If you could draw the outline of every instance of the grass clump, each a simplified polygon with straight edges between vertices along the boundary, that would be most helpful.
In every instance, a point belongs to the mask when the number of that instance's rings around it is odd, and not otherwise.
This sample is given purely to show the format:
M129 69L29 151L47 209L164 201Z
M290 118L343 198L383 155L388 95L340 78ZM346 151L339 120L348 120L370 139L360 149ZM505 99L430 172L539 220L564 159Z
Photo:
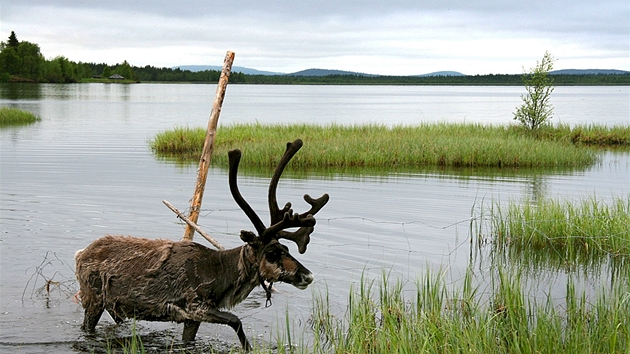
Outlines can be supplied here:
M381 167L396 168L426 166L461 167L564 167L587 166L595 162L597 158L595 152L562 142L542 140L509 127L493 126L477 124L456 124L437 123L412 126L387 127L380 125L365 125L349 126L333 125L322 126L307 124L281 125L240 124L220 128L215 143L213 163L227 167L227 151L236 148L243 150L242 165L259 166L274 166L284 150L284 143L299 138L305 141L304 147L291 164L295 167ZM160 154L200 156L203 144L204 129L177 128L172 132L161 132L151 143L152 150ZM180 149L180 141L192 142L188 145L195 151Z
M623 198L616 198L610 205L593 198L583 200L576 204L567 201L547 200L524 204L510 203L504 213L499 206L493 209L491 232L498 248L506 247L533 253L553 253L565 260L588 259L595 257L611 256L615 258L630 258L630 196Z
M450 290L442 276L427 275L417 286L410 297L405 297L401 283L391 286L385 281L378 287L364 281L350 295L348 309L342 318L331 313L325 296L316 297L311 321L315 336L312 353L504 353L566 353L627 352L630 348L630 301L627 282L621 282L606 289L593 301L588 301L584 292L577 291L572 281L568 280L565 298L555 300L550 295L541 301L527 295L522 286L524 280L521 275L499 271L492 282L489 297L472 284L472 274L470 270L460 287Z
M205 140L206 132L203 128L176 127L172 130L168 130L160 133L151 141L151 147L153 151L163 154L171 154L180 156L185 159L199 158Z
M42 120L32 113L15 108L4 107L0 107L0 126L17 125L28 124L36 122Z
M630 125L609 127L595 124L585 125L570 126L566 124L559 124L557 125L544 125L534 131L530 131L522 127L513 127L521 134L528 134L538 139L555 141L580 146L611 147L630 147Z

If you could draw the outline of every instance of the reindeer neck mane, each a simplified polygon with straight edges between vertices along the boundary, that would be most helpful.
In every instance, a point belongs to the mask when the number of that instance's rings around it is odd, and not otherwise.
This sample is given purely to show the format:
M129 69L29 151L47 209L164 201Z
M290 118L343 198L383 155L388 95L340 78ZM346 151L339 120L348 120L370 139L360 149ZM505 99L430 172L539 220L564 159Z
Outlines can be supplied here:
M255 251L250 245L246 244L242 246L241 245L240 249L238 261L238 282L241 283L251 282L257 285L259 281L258 268L259 259L257 259Z
M238 259L236 267L237 274L234 282L229 285L217 306L217 307L227 309L232 308L243 301L251 292L254 288L260 284L258 269L258 264L255 250L250 246L246 244L245 245L232 249L218 252L235 255L236 254Z

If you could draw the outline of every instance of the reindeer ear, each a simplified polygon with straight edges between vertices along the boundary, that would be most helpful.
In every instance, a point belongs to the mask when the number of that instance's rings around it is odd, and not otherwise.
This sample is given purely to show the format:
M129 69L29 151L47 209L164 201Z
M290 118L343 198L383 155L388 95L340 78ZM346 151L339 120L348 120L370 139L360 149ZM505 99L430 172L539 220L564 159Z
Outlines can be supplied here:
M256 245L260 244L260 240L258 236L252 232L251 231L241 230L240 236L241 240L253 246L258 246Z

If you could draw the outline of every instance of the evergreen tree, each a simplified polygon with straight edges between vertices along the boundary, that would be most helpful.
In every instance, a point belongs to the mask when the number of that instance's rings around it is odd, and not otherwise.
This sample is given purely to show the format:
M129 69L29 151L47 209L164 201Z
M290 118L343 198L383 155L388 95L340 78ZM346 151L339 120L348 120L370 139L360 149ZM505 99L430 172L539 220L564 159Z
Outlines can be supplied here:
M19 42L13 30L11 33L9 37L7 47L17 48L19 44Z

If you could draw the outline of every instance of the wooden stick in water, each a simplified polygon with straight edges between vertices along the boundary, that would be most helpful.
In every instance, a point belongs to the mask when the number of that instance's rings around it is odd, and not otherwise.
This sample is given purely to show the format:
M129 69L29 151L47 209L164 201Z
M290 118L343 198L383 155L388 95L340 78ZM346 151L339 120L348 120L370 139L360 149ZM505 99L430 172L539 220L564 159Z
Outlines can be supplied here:
M208 171L210 165L218 121L232 65L234 59L235 53L228 51L225 58L221 75L219 80L215 97L207 128L207 132L202 154L200 160L196 184L193 196L191 200L190 212L188 217L194 225L198 220L199 212L201 207ZM182 239L192 240L193 238L195 229L188 223Z
M209 235L195 223L193 222L176 208L172 204L165 200L161 201L170 209L180 218L187 223L187 225L191 227L218 249L223 250L225 249L221 244Z

